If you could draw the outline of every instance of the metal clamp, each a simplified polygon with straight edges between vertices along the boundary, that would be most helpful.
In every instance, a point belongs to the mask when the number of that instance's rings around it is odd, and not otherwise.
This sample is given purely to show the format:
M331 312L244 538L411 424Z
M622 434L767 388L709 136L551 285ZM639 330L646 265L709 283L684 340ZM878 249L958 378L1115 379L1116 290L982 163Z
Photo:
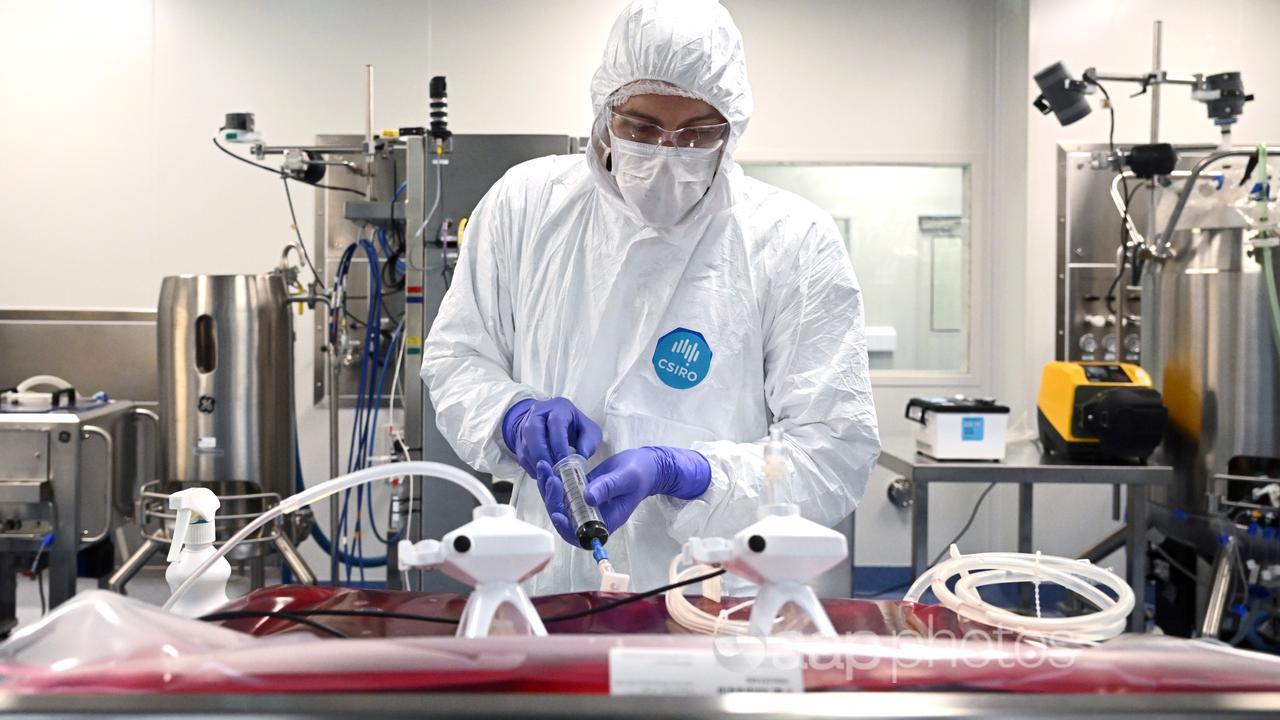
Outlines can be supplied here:
M106 523L101 532L94 536L81 538L80 542L86 544L92 544L100 541L105 538L110 531L114 523L115 450L113 438L108 432L96 426L86 425L82 427L82 431L87 434L97 435L103 439L106 449L106 470L107 474L105 503L106 509Z

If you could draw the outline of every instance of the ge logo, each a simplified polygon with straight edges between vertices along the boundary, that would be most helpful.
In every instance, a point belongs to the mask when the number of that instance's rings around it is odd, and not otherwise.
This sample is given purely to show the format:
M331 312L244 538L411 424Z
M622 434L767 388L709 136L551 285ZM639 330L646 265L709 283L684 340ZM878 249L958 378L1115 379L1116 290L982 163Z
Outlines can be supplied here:
M198 401L198 409L201 413L210 414L214 412L216 401L214 397L209 395L202 395Z

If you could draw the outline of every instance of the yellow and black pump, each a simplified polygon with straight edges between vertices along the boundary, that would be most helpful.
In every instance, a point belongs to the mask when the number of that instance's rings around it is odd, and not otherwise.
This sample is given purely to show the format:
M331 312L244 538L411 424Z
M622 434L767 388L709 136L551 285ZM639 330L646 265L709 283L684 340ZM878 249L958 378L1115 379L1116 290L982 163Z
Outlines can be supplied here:
M1044 367L1038 396L1038 422L1041 441L1046 452L1075 460L1134 459L1144 462L1162 440L1168 415L1159 392L1153 388L1150 376L1138 365L1109 362L1070 362L1054 361Z

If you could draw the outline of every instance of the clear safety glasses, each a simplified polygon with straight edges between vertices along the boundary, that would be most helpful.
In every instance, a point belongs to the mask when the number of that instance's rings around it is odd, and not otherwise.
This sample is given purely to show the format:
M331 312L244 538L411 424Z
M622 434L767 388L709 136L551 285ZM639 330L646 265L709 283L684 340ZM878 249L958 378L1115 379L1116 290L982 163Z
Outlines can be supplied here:
M692 148L714 149L720 146L728 135L729 123L725 122L711 125L693 126L671 130L667 130L656 124L628 116L609 109L609 126L613 135L621 139L648 144Z

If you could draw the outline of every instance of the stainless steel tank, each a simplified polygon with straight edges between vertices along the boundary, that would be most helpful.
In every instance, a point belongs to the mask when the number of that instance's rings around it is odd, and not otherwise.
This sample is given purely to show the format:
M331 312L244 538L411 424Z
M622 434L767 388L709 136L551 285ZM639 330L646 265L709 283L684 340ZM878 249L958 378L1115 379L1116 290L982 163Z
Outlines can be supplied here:
M162 284L157 317L161 467L161 479L141 492L144 533L159 521L151 537L167 538L172 523L166 495L184 486L202 485L217 493L222 503L217 520L217 538L226 539L267 508L293 493L295 480L295 439L293 431L292 332L286 285L279 274L254 275L191 275L166 277ZM281 546L274 530L266 529L232 553L233 560L262 556ZM290 520L283 528L294 541L301 540L306 526Z
M218 496L221 504L216 519L216 537L221 542L295 490L296 444L293 428L292 331L286 283L278 273L255 275L190 275L166 277L162 284L157 315L161 474L138 491L138 520L144 543L112 574L107 586L119 592L152 556L168 548L176 518L168 503L169 495L185 486L206 486ZM236 547L228 556L234 560L250 560L251 584L259 588L265 583L264 556L278 552L300 582L314 583L314 576L295 548L310 529L310 515L304 511L262 528Z
M157 324L159 359L162 476L165 480L184 483L244 482L285 497L294 491L295 445L292 424L292 336L287 291L282 277L274 273L258 275L189 275L165 277L161 288Z
M1173 487L1152 489L1152 498L1162 505L1205 514L1214 477L1223 474L1251 475L1280 461L1280 362L1272 338L1263 269L1241 229L1181 229L1171 235L1170 258L1150 260L1143 271L1142 365L1149 371L1170 412L1166 439L1156 459L1174 466L1176 480ZM1169 522L1166 511L1163 524L1165 531L1194 544L1202 553L1213 553L1215 539L1204 523Z

